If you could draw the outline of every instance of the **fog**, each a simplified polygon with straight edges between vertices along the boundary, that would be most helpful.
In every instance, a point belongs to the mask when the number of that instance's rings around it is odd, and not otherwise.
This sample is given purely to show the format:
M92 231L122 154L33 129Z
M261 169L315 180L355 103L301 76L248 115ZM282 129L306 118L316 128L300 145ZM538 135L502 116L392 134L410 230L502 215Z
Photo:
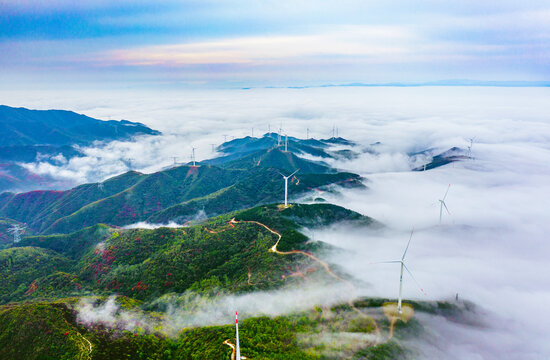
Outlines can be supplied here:
M45 95L39 92L0 94L7 105L34 108L64 108L100 118L123 118L144 123L163 132L164 136L140 139L134 143L112 143L101 149L88 149L89 156L51 170L79 182L102 178L124 170L124 165L117 165L120 158L135 158L135 168L144 171L154 171L173 162L172 155L185 159L195 145L200 159L212 156L210 144L219 144L225 135L238 137L282 126L289 135L303 138L308 127L312 137L328 137L336 124L340 135L356 142L355 150L361 152L370 149L369 145L379 141L375 154L365 152L356 160L334 163L339 168L354 171L366 178L367 189L343 190L338 194L322 193L328 201L353 209L383 222L388 228L378 232L358 231L339 226L315 232L315 238L345 249L327 257L355 277L364 296L397 297L399 269L391 264L367 264L400 258L413 226L414 233L405 263L428 294L424 297L407 274L404 281L404 296L411 299L454 300L456 295L478 305L480 319L486 326L480 328L451 323L441 318L418 313L418 320L433 332L432 340L414 342L426 358L487 359L541 359L550 357L550 345L545 337L550 330L550 319L544 308L550 301L550 276L548 271L550 195L550 121L548 113L550 88L486 88L424 87L412 88L253 89L196 92L169 90L155 92L136 90ZM472 153L474 159L423 172L412 172L408 153L429 149L443 151L455 146L466 148L471 137L475 137ZM445 193L451 183L446 203L451 214L445 213L439 226L439 201ZM96 169L93 175L86 168Z
M348 286L344 284L312 284L299 287L292 287L271 291L265 291L236 295L213 291L213 295L198 294L191 292L180 294L167 294L148 304L148 309L158 311L155 316L139 309L124 309L117 304L114 296L104 301L99 302L91 298L84 298L76 305L77 319L80 323L90 326L102 325L108 327L132 331L144 331L148 332L163 331L169 336L176 337L182 329L191 327L229 324L234 323L235 310L239 311L241 319L259 316L276 316L290 314L295 312L309 310L315 306L328 307L347 302L352 299Z

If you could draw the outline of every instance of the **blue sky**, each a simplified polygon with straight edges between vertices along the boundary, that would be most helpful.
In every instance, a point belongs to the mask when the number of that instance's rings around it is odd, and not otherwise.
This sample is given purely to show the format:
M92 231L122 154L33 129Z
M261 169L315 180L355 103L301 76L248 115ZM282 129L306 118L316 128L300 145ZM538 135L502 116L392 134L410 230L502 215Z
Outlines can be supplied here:
M68 84L102 82L122 84L150 84L159 83L268 86L273 85L310 85L332 83L363 82L367 83L436 81L448 79L550 81L550 3L546 1L478 1L466 0L454 3L431 0L423 1L313 1L307 0L285 1L140 1L0 0L0 80L6 85L55 82Z

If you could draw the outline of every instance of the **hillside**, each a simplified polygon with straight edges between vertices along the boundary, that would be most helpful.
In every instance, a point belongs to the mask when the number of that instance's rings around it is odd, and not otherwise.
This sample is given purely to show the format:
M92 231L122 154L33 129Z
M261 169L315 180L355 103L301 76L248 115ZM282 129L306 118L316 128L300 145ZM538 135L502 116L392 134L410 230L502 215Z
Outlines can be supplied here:
M275 205L264 206L211 219L201 224L183 228L161 228L153 230L137 229L116 231L103 225L99 225L66 235L35 236L27 237L13 248L0 251L0 259L5 259L5 266L0 265L0 277L8 279L16 273L25 277L18 280L6 280L6 295L18 289L10 299L0 297L0 302L35 298L46 299L59 297L49 288L55 283L59 287L61 295L75 295L90 292L107 295L114 292L135 298L150 300L163 294L174 292L181 293L187 290L203 291L213 288L223 289L234 292L276 288L293 279L284 280L287 276L305 266L315 269L317 265L300 255L280 256L268 250L277 242L277 236L254 223L230 223L232 217L239 221L247 221L253 218L266 224L281 233L282 237L278 245L281 250L306 249L307 238L298 231L301 225L322 226L341 221L353 221L369 227L377 226L376 222L351 211L329 204L295 205L282 211ZM36 265L47 263L37 259L48 256L49 267Z
M298 288L308 284L349 284L339 270L314 257L323 244L308 242L308 238L300 232L302 227L322 227L344 221L368 228L380 228L380 224L374 220L344 208L329 204L294 204L286 209L274 204L227 214L184 228L114 230L100 225L71 234L27 237L15 248L0 251L0 278L2 282L0 313L0 358L20 359L231 359L231 344L235 342L234 327L221 320L192 320L221 297L235 295L250 296L268 290ZM415 318L395 322L384 313L388 299L363 299L336 306L319 307L312 303L306 310L292 311L285 315L269 317L245 312L240 322L241 354L254 359L304 360L339 359L407 359L414 354L407 347L407 342L420 336L428 336ZM452 304L411 303L416 311L461 322L464 310Z
M164 332L172 321L170 313L154 313L140 309L139 303L123 296L115 299L95 298L89 299L95 309L113 308L116 312L108 314L119 318L131 316L141 319L139 325L121 321L113 328L100 321L82 319L83 312L82 303L72 298L49 302L0 306L0 358L33 360L44 359L153 359L166 360L187 359L232 360L232 348L226 343L235 344L235 325L209 325L184 328L169 336ZM274 317L260 316L249 316L239 321L239 331L241 354L251 359L266 360L307 360L346 359L367 360L411 359L422 358L420 354L408 348L411 342L423 338L430 342L437 342L439 336L424 328L416 318L394 323L384 316L382 309L388 299L359 299L352 307L343 305L326 308L313 307L308 310ZM415 310L424 317L430 316L467 325L468 319L475 311L471 304L466 303L462 305L442 302L432 303L413 303ZM376 315L376 322L358 316L355 310ZM376 340L377 328L381 332L380 339ZM391 328L393 336L388 336Z
M258 138L248 136L243 138L231 140L220 145L216 150L223 155L216 158L204 161L206 163L234 167L267 166L273 166L272 162L278 163L286 162L285 167L275 166L287 170L302 168L299 163L289 164L287 163L299 161L296 156L309 156L322 159L333 158L342 158L341 150L330 150L331 147L336 145L343 146L352 146L352 142L341 138L323 139L319 140L315 139L300 139L293 137L279 137L277 133L267 133ZM307 165L303 167L306 172L322 172L331 171L326 163L315 161L310 161ZM352 156L356 155L355 151L348 149L344 149ZM317 170L310 170L307 166L315 166ZM285 153L287 160L280 155ZM278 150L272 153L267 150Z
M117 121L113 120L103 121L70 111L58 110L31 110L24 108L14 108L0 104L0 131L3 135L0 139L0 146L5 147L9 146L48 145L54 146L75 145L87 145L95 141L103 141L127 139L137 135L156 135L160 132L151 129L142 124L125 120Z
M234 327L226 325L185 326L174 319L170 306L186 299L188 291L202 295L202 300L194 306L206 306L221 294L250 293L320 280L336 282L342 281L327 272L323 264L312 258L307 237L300 233L301 226L327 226L335 222L348 221L370 227L381 226L373 220L346 209L328 204L296 205L283 209L276 205L263 206L211 219L201 224L179 229L162 228L151 230L136 229L112 232L101 226L66 235L28 237L16 248L0 251L0 278L4 279L1 301L34 300L0 306L0 358L49 359L111 359L115 358L158 359L230 359L231 349L225 342L234 342ZM246 316L241 323L241 347L243 355L259 359L341 359L361 353L369 359L376 354L404 354L403 348L395 342L372 343L377 327L389 328L390 323L382 318L358 317L357 311L380 312L380 302L364 302L321 309L311 304L311 309L278 317ZM318 337L319 333L346 341L344 348ZM293 253L278 253L271 250L275 244L278 251L299 250ZM115 299L106 297L114 294L120 295ZM86 298L91 294L105 296ZM187 316L193 317L193 309Z
M50 250L33 247L20 247L7 249L0 251L0 303L5 303L14 299L23 299L32 293L34 288L32 285L34 281L40 278L51 274L57 271L63 271L71 269L72 264L71 260L60 254Z
M161 133L142 124L125 120L117 121L113 120L103 121L69 111L59 110L31 110L24 108L16 108L0 105L0 172L0 192L10 189L22 190L48 187L52 188L59 187L66 188L70 185L50 175L38 175L28 170L23 163L46 162L56 165L75 157L83 156L78 146L91 146L95 141L106 142L117 140L130 140L136 136L147 135L157 135Z
M34 191L20 194L4 193L0 195L0 217L27 224L34 232L45 234L74 232L82 228L102 223L112 226L122 226L142 221L165 223L171 221L186 222L201 214L208 217L280 200L284 194L284 183L280 175L301 169L289 182L291 199L313 189L337 184L343 186L363 186L359 175L335 170L324 163L303 159L290 151L286 152L278 148L269 148L231 160L225 159L216 165L201 164L197 166L183 165L150 174L129 172L96 184L85 184L66 191Z

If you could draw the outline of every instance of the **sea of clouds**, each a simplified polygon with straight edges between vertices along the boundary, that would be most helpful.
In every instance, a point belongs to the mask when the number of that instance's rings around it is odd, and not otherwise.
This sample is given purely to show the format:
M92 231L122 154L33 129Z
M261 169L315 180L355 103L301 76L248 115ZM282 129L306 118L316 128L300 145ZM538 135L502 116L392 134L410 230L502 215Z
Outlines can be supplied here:
M550 331L550 319L545 308L550 302L549 242L550 224L550 119L548 113L550 88L438 87L404 88L354 88L273 89L180 91L176 90L147 91L143 90L95 91L47 94L40 92L12 93L0 92L6 105L42 109L68 109L98 118L138 121L163 132L163 136L139 138L136 142L115 142L100 147L85 149L86 157L71 160L60 166L28 164L35 171L61 176L76 183L99 181L126 170L127 166L119 159L134 158L134 168L144 172L156 171L173 163L173 155L186 162L193 146L198 148L197 159L213 157L211 144L219 145L227 134L228 138L262 133L282 127L290 136L305 137L307 127L312 137L330 137L333 126L338 126L339 135L357 142L356 150L369 150L369 145L379 141L378 153L365 152L355 160L335 163L337 167L359 173L366 178L367 189L347 189L336 195L325 193L327 200L371 216L387 225L387 230L372 233L336 226L315 233L315 238L344 249L326 258L356 277L362 295L394 298L397 294L399 270L395 265L369 263L400 258L413 226L415 230L407 258L407 265L428 295L423 295L407 274L404 281L405 298L435 300L468 300L476 304L481 327L469 326L422 313L417 317L432 333L430 340L414 342L426 358L469 359L542 359L550 357L550 344L545 337ZM443 151L455 146L466 148L473 137L472 159L424 172L412 172L408 154L430 148ZM451 214L444 213L441 226L439 222L439 202L451 183L446 203Z

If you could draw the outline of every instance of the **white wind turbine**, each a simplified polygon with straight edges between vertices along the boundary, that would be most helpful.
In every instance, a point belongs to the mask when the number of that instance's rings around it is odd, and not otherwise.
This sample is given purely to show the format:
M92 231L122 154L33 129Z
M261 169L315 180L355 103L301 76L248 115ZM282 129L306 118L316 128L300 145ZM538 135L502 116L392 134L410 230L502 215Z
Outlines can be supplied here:
M404 268L409 274L419 288L421 292L425 294L424 290L422 288L419 284L414 277L412 273L405 264L404 260L410 244L413 235L414 229L412 229L410 237L408 243L404 252L401 259L399 260L380 262L381 263L400 263L400 279L398 299L398 303L397 310L399 315L403 314L402 313L402 295L403 275Z
M194 167L196 166L195 155L195 150L198 148L192 147L192 152L191 157L193 164L192 166Z
M467 156L469 159L473 159L472 156L472 152L473 144L475 140L475 137L469 139L470 145L468 147L468 152Z
M448 209L446 205L445 200L449 191L449 189L451 185L449 184L446 192L443 198L439 200L440 204L440 215L439 222L441 225L442 221L442 217L443 209L444 207L449 215L450 215L450 211Z
M287 176L286 176L281 173L279 174L282 176L283 176L285 183L285 198L284 203L285 209L288 205L288 201L287 203L288 195L288 179L290 178L300 170L298 169L291 174Z

